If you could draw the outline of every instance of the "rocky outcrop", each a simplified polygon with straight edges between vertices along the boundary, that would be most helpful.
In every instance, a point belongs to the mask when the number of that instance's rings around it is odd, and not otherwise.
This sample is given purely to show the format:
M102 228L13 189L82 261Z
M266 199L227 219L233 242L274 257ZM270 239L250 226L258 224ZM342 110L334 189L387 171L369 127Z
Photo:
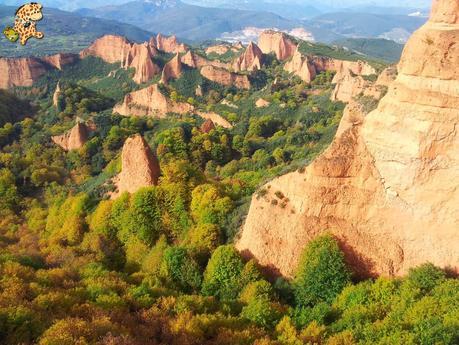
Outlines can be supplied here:
M227 120L217 113L211 112L196 111L196 114L200 116L201 118L212 121L213 124L225 128L230 129L234 127Z
M309 83L315 79L317 73L316 68L310 58L306 56L304 58L298 49L296 50L291 60L285 64L284 69L286 71L294 74L299 77L304 81Z
M212 81L225 86L234 86L241 89L250 89L250 81L246 75L241 75L234 73L232 73L224 69L211 66L206 66L201 69L201 74L206 78Z
M122 63L122 67L126 69L132 68L136 69L133 78L134 81L139 84L147 82L160 72L160 68L155 64L153 63L152 58L154 55L149 48L147 42L142 44L132 44L127 56Z
M406 46L399 65L399 74L375 110L364 117L363 107L353 101L347 107L336 137L331 146L308 167L280 177L267 184L253 199L247 219L236 247L246 255L254 257L272 272L291 277L296 268L303 248L312 239L325 232L331 232L339 241L349 263L362 275L403 275L412 267L427 262L459 272L459 258L457 254L459 219L459 131L459 47L456 43L459 35L458 2L451 0L439 0L434 3L431 19L411 37Z
M212 120L209 119L205 121L200 127L201 132L205 133L209 133L210 132L216 128Z
M205 66L213 66L219 68L223 68L225 69L229 68L228 64L217 61L211 60L209 60L195 53L190 50L185 54L181 57L181 62L191 68L198 69L199 69Z
M168 37L161 35L163 34L158 34L156 38L156 45L155 45L158 50L163 51L167 53L183 53L187 51L187 47L183 43L179 43L175 35L173 36Z
M180 77L182 73L182 64L180 59L180 55L177 53L175 57L171 60L164 66L161 79L161 83L167 84L167 82L171 79L176 79Z
M271 103L262 98L261 98L257 100L255 104L257 108L264 108L269 106L270 104Z
M174 113L185 114L191 112L194 108L190 104L174 102L161 92L161 91L157 83L140 90L132 92L126 95L122 103L118 104L114 107L113 112L126 116L148 116L161 118L165 117L168 113Z
M30 57L32 58L0 58L0 89L6 89L19 86L20 87L29 87L51 68L49 65L40 59Z
M111 196L114 198L125 192L134 193L140 189L146 187L157 185L160 174L160 166L157 158L141 135L138 134L127 139L124 144L121 155L122 169L119 175L114 180L117 190L117 192Z
M260 70L262 62L263 54L259 47L255 43L251 42L246 49L244 53L239 56L233 63L233 70L237 72L242 71L251 71Z
M305 82L310 83L320 72L331 71L336 73L335 78L335 83L343 79L348 78L349 74L357 76L367 76L376 74L378 72L371 65L363 61L348 61L335 59L323 56L303 56L297 48L291 60L286 63L284 67L285 71L292 73L299 77Z
M152 58L155 54L151 49L148 43L138 44L129 42L125 37L110 35L105 35L97 40L89 47L84 50L80 53L80 57L95 56L100 58L108 63L120 63L121 67L126 69L131 68L135 68L135 73L132 79L137 83L144 83L150 80L161 71L159 67L153 63Z
M76 62L79 58L78 55L69 53L61 53L54 55L50 56L46 56L42 58L41 59L53 67L60 70L66 65L72 64Z
M60 83L58 82L54 93L53 96L53 106L57 108L58 107L59 97L61 92Z
M228 45L220 44L222 45L217 45L208 47L205 51L206 55L215 54L219 55L223 55L230 51L231 47L228 46Z
M86 142L87 142L90 131L88 127L84 123L78 122L75 126L64 134L58 136L54 136L51 138L54 143L61 147L66 151L77 150L83 147Z
M295 52L297 47L295 43L284 33L270 30L267 30L262 33L259 38L258 45L261 50L264 54L274 53L278 60L285 60L293 56Z
M366 81L362 76L353 74L349 70L345 70L340 73L336 74L332 82L334 84L336 84L331 96L331 101L339 101L343 102L348 103L351 99L360 94L366 89L370 87L371 83Z

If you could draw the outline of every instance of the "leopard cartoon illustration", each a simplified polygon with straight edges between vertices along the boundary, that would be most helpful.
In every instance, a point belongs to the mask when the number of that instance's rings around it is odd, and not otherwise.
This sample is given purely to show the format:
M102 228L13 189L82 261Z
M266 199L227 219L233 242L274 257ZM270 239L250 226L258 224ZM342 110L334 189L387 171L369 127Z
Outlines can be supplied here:
M29 38L34 37L38 39L42 39L44 37L43 33L36 30L36 22L41 20L43 17L42 10L43 6L35 2L31 2L20 7L16 12L16 16L15 20L14 29L19 35L21 45L25 45Z

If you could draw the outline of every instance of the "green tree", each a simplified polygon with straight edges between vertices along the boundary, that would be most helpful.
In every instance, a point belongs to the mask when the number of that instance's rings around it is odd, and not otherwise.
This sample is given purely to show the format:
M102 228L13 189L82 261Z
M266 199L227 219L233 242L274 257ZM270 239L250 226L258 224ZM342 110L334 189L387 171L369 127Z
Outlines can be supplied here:
M238 295L241 289L241 275L244 265L240 255L232 245L225 245L217 248L212 255L208 263L204 276L202 291L204 295L215 296L221 299L226 300L235 299Z
M335 239L329 235L325 235L317 238L310 242L304 251L295 279L294 285L296 301L299 306L310 306L322 302L327 302L331 303L334 299L347 285L351 283L351 275L344 261L344 256L339 247Z
M164 251L163 260L161 270L163 275L172 282L180 289L185 292L191 292L198 291L201 285L202 277L199 266L189 254L185 248L177 247L170 247Z

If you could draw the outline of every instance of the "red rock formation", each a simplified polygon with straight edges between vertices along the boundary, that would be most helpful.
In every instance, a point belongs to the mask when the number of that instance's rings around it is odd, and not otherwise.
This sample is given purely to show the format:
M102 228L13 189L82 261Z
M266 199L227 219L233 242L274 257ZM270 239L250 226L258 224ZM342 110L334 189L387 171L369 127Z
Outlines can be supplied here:
M185 114L193 111L194 107L187 103L177 103L170 100L169 98L162 94L157 84L153 84L143 89L127 94L121 104L118 104L114 107L113 112L126 116L149 116L161 118L165 117L169 113L174 113Z
M242 71L252 71L261 69L261 63L263 54L259 47L255 43L251 42L246 49L244 53L234 60L233 65L233 70L237 72Z
M198 115L204 119L212 121L213 124L216 125L229 129L233 128L233 126L224 118L218 114L213 112L210 112L196 111L197 116Z
M285 60L293 56L296 50L297 46L285 33L268 30L260 34L258 45L264 54L275 53L278 60Z
M150 80L156 75L160 72L160 68L155 64L153 63L152 58L155 55L151 51L147 43L142 44L132 44L127 56L122 62L123 68L127 69L130 68L135 68L135 73L133 79L137 84L145 83Z
M140 188L157 185L160 174L160 166L157 158L141 135L137 134L138 135L128 138L124 144L121 155L122 165L121 173L115 179L115 184L117 187L117 192L112 197L116 197L124 192L133 193L137 192Z
M53 96L53 104L57 109L60 94L61 92L60 83L58 82L54 93Z
M269 106L270 104L271 103L267 101L262 98L261 98L257 100L256 104L255 104L257 108L264 108Z
M216 45L208 47L205 52L206 52L206 55L212 54L214 53L218 55L224 55L232 48L227 45L222 44L220 45Z
M225 69L229 68L229 65L218 61L209 60L189 50L186 54L181 57L181 62L191 68L199 69L205 66L213 66L219 68L225 68Z
M208 119L202 124L200 128L201 132L206 133L208 133L216 128L212 120Z
M148 43L138 44L131 43L125 37L110 35L106 35L97 40L89 47L84 50L80 53L80 57L95 56L100 58L108 63L120 63L122 68L135 68L135 74L133 80L137 83L143 83L149 81L160 72L160 68L153 63L152 58L155 54Z
M349 74L359 76L369 76L377 73L375 69L365 61L350 61L340 60L322 56L303 56L299 50L297 49L291 60L286 63L283 70L296 75L306 82L311 82L320 72L331 71L336 73L335 78L335 82L348 78Z
M29 87L51 68L49 65L38 58L0 58L0 88L3 89L19 86Z
M182 73L182 64L181 62L179 53L177 53L175 57L172 59L164 66L161 79L161 83L167 84L167 82L171 79L176 79L180 77Z
M336 84L335 88L332 93L331 98L332 101L339 101L343 102L348 103L351 99L360 94L366 89L370 87L371 83L366 81L359 75L354 75L348 70L344 70L342 73L336 74L332 82Z
M328 231L338 238L349 262L361 275L403 275L412 267L427 262L459 271L459 259L456 246L459 241L459 131L459 49L457 45L459 13L458 2L454 0L439 0L434 3L431 19L411 37L406 46L399 65L399 73L376 110L364 116L362 106L352 102L347 107L336 137L330 148L305 169L279 177L263 187L264 192L254 196L246 222L237 245L239 250L256 258L260 263L273 271L291 277L297 266L301 251L307 243L318 235Z
M50 65L57 69L62 70L63 66L75 63L78 59L78 55L74 54L66 53L60 53L62 54L58 54L50 56L46 56L42 58L41 59Z
M294 74L301 78L304 81L310 83L315 78L317 73L315 67L313 63L309 57L303 57L299 50L296 51L291 60L285 64L284 69L286 71Z
M211 66L206 66L201 69L201 74L206 78L219 84L227 86L234 86L238 88L245 89L250 89L250 81L246 75L239 75L228 71L224 69L218 68Z
M77 122L77 124L71 129L65 133L61 135L52 137L52 141L67 151L76 150L82 148L86 142L88 138L89 134L89 130L87 126L83 123Z
M156 38L156 45L155 45L157 49L168 53L182 53L186 52L187 48L183 43L179 43L175 35L174 36L166 37L160 34L158 34Z

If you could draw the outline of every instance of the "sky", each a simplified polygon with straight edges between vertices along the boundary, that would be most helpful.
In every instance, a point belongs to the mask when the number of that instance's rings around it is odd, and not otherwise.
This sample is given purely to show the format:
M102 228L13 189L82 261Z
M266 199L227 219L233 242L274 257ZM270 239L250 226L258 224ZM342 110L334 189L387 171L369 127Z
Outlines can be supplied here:
M317 4L339 8L349 7L357 5L397 6L398 7L427 7L431 5L431 0L319 0L321 1L313 0L266 0L272 2L288 4L288 3L301 4L310 4L312 5ZM64 4L71 6L78 6L79 3L85 3L90 2L83 0L42 0L41 2L47 5L58 5L55 7L60 7ZM226 3L236 4L242 0L181 0L184 2L190 2L210 6ZM117 4L125 2L129 2L129 0L93 0L92 3L98 6L107 5L116 3ZM16 5L27 2L27 0L0 0L0 4ZM251 0L255 2L259 0Z

